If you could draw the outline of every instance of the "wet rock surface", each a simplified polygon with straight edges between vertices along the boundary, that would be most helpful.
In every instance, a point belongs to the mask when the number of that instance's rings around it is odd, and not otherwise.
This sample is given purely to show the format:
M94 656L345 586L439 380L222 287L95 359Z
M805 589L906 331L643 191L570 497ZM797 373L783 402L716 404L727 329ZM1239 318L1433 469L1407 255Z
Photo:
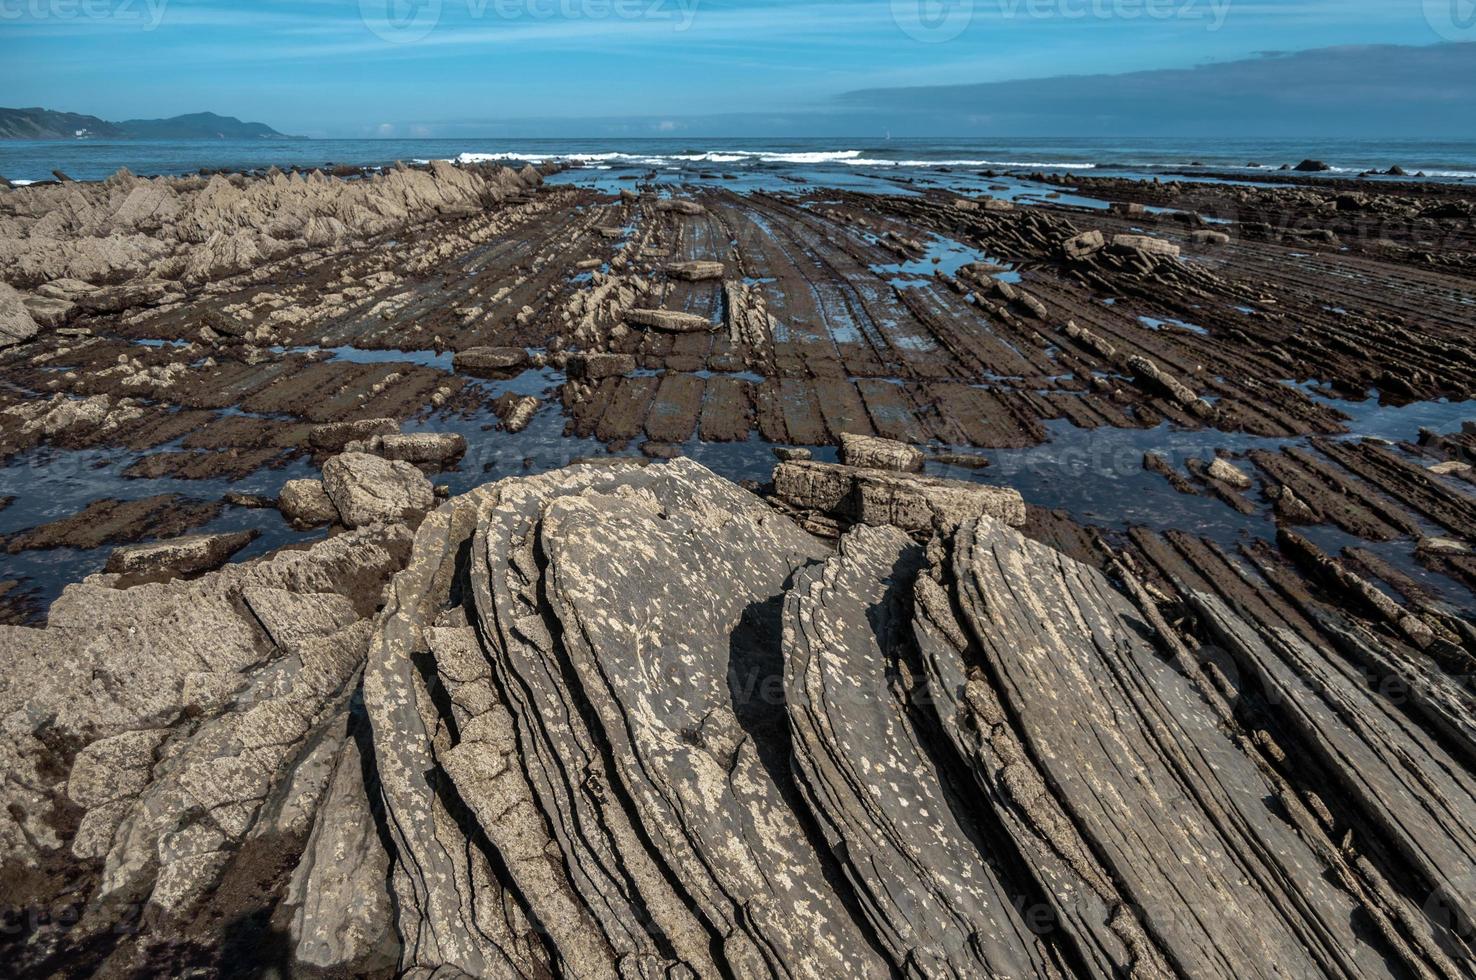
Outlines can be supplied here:
M1280 176L1289 186L1130 182L1082 176L1078 190L1114 207L1086 208L1050 175L1018 174L961 195L917 185L900 194L865 194L837 188L739 193L721 184L683 187L679 196L639 179L613 193L502 168L441 164L382 171L110 179L16 189L0 207L5 277L37 331L0 353L0 458L13 468L126 453L129 491L112 486L47 513L0 522L7 539L106 500L189 492L189 484L271 497L352 444L400 434L413 438L401 455L465 491L514 454L545 468L591 452L705 455L731 475L754 478L744 443L825 447L851 435L895 440L928 452L930 474L959 451L1025 452L1076 431L1129 441L1163 427L1300 443L1349 430L1370 390L1391 403L1467 397L1476 384L1464 330L1470 307L1468 257L1476 248L1458 221L1470 208L1459 188ZM232 515L207 521L206 531L258 529L261 550L312 528ZM18 570L50 600L64 583L39 549L18 549ZM1319 509L1305 488L1291 487L1284 510L1303 519ZM1347 252L1313 248L1306 228L1333 234ZM1074 508L1100 525L1126 523L1098 506ZM108 555L91 542L79 560L95 571ZM982 190L1013 193L1010 207ZM18 469L0 490L21 490ZM492 433L519 444L504 454Z

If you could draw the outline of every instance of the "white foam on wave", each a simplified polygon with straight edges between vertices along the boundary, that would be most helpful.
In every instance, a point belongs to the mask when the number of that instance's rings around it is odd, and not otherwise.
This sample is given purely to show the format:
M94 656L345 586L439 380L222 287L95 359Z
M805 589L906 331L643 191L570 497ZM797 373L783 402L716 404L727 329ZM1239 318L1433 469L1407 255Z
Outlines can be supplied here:
M484 153L464 152L456 158L463 163L476 163L515 160L533 162L556 160L585 163L604 162L626 162L654 165L676 161L687 162L735 163L750 160L777 163L810 164L844 161L859 157L861 150L800 152L731 150L688 154L637 154L622 152L548 154L544 153L513 151Z
M39 182L35 180L25 179L15 179L10 181L11 185L17 187L28 186Z
M1476 171L1460 170L1435 170L1416 166L1405 168L1409 173L1409 179L1413 179L1416 172L1423 173L1426 178L1467 179L1476 178ZM1368 173L1378 176L1386 176L1376 168L1367 168L1336 166L1330 166L1325 173L1362 175Z
M517 151L483 152L463 152L456 158L461 163L524 161L538 163L554 160L576 163L627 163L650 166L665 166L674 163L738 163L749 162L800 165L819 165L835 163L853 166L900 167L918 168L943 166L958 167L997 167L1082 170L1094 169L1097 165L1092 163L1054 161L1004 161L984 159L953 159L935 160L915 159L895 160L867 157L859 150L805 151L753 150L723 150L684 154L640 154L621 152L583 153L577 152L554 154Z
M972 159L888 159L864 156L860 150L812 151L720 150L685 154L643 154L614 151L597 153L583 152L557 154L515 151L461 153L456 159L462 163L513 161L540 163L552 161L597 165L600 170L618 164L668 168L685 163L730 164L747 163L806 165L842 164L853 167L906 168L954 167L1084 171L1098 169L1104 164L1072 161L1035 161ZM1476 172L1457 170L1425 170L1426 176L1432 178L1476 178ZM1336 174L1363 173L1360 168L1333 166L1326 173ZM1123 168L1172 166L1168 162L1144 163L1116 164ZM1248 169L1266 172L1274 168L1264 167Z
M891 160L868 158L857 158L843 161L850 165L857 166L935 167L943 166L956 167L995 167L1028 168L1051 170L1067 169L1076 170L1087 170L1096 168L1098 164L1073 162L1030 162L982 160L978 159L958 160Z

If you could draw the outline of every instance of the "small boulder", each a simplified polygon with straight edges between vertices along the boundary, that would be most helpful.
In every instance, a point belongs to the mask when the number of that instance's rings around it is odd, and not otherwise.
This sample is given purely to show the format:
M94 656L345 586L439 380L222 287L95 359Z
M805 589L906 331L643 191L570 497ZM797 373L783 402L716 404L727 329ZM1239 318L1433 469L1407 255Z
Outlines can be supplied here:
M277 501L269 496L239 491L227 491L222 498L225 503L229 505L246 509L276 509Z
M315 451L323 453L339 453L351 442L359 441L371 438L376 435L398 432L400 423L390 417L362 420L328 423L315 426L309 433L309 443Z
M487 372L504 372L529 366L530 358L526 349L519 347L488 347L476 347L457 352L453 357L453 367L455 371L468 373Z
M1103 233L1098 230L1090 230L1065 240L1062 244L1062 250L1068 259L1079 260L1090 257L1105 247L1105 239Z
M906 472L920 472L923 468L924 456L921 450L898 441L883 438L851 434L840 434L840 459L847 465L858 467Z
M689 281L698 281L722 278L725 272L725 267L723 263L715 261L696 260L671 264L667 268L668 275L674 278Z
M1191 239L1195 244L1206 245L1228 245L1232 239L1227 233L1210 230L1196 230L1191 233Z
M947 467L959 467L967 469L976 470L987 468L990 464L990 460L986 457L971 453L949 452L930 454L927 458L937 464Z
M674 459L683 455L683 450L680 445L667 442L649 440L641 444L641 451L647 458L666 460Z
M391 460L401 460L418 465L445 465L458 459L465 454L467 447L466 439L458 433L421 432L410 434L397 433L374 437L365 445L367 451Z
M1463 542L1451 538L1441 537L1424 537L1418 540L1416 552L1432 555L1465 555L1471 553L1471 548Z
M1326 172L1332 169L1330 165L1322 161L1313 159L1305 159L1293 169L1298 172Z
M1119 253L1159 258L1178 258L1182 252L1179 245L1144 235L1117 234L1112 238L1112 250Z
M633 355L610 353L579 353L569 355L565 364L565 370L568 378L593 381L630 374L637 368Z
M109 573L143 575L192 575L216 569L225 564L231 556L255 539L259 532L254 529L240 532L190 535L162 541L121 546L111 553L106 569Z
M1289 488L1282 486L1274 496L1276 514L1283 522L1295 524L1315 524L1320 522L1321 518L1312 508Z
M1454 476L1475 482L1476 472L1470 464L1457 460L1453 460L1432 465L1428 467L1429 471L1435 474L1443 476Z
M317 526L338 521L338 512L326 493L322 481L314 479L299 479L286 482L278 496L278 508L285 518L299 526Z
M520 432L528 426L537 412L541 403L538 397L530 395L519 395L508 391L493 402L493 410L501 421L502 430L513 433Z
M625 317L627 322L666 332L681 333L696 333L712 331L718 326L705 317L683 312L655 309L633 309L626 312Z
M1248 490L1254 485L1251 477L1225 459L1217 457L1209 465L1206 471L1209 477L1213 479L1240 490Z
M323 467L323 488L345 526L355 528L380 523L392 523L413 520L432 508L436 502L433 487L417 467L403 460L391 460L363 453L345 453L327 460Z
M774 494L792 507L819 511L845 521L875 525L892 524L907 531L924 534L936 531L950 532L966 521L985 515L1018 527L1027 521L1024 500L1014 489L961 481L817 462L781 462L773 474Z

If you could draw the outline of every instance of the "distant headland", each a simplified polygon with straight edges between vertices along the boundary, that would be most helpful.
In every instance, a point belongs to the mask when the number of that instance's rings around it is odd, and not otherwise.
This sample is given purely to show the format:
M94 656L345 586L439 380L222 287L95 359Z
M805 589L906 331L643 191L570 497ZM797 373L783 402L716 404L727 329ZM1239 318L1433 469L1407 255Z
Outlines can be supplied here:
M194 113L163 119L138 119L119 122L110 122L94 116L36 108L0 108L0 139L14 140L85 139L169 139L174 140L257 139L288 139L301 138L283 134L262 123L242 121L236 118L208 112Z

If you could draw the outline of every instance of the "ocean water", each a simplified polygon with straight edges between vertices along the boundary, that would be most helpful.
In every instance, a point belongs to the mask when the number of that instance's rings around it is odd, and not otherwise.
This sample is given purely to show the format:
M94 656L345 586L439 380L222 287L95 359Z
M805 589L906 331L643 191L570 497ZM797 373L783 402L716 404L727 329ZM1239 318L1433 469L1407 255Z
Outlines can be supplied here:
M1476 182L1476 140L1456 141L1309 139L1021 139L706 139L682 137L655 139L260 140L244 141L0 141L0 174L15 182L50 179L53 168L79 179L100 179L122 167L141 175L186 173L200 169L314 168L332 164L379 166L395 162L438 159L529 161L566 160L603 173L660 172L672 176L710 172L740 176L793 175L814 183L847 185L853 179L963 170L1053 171L1138 176L1195 170L1263 172L1310 158L1326 161L1340 177L1399 165L1411 174L1423 171L1431 180Z

